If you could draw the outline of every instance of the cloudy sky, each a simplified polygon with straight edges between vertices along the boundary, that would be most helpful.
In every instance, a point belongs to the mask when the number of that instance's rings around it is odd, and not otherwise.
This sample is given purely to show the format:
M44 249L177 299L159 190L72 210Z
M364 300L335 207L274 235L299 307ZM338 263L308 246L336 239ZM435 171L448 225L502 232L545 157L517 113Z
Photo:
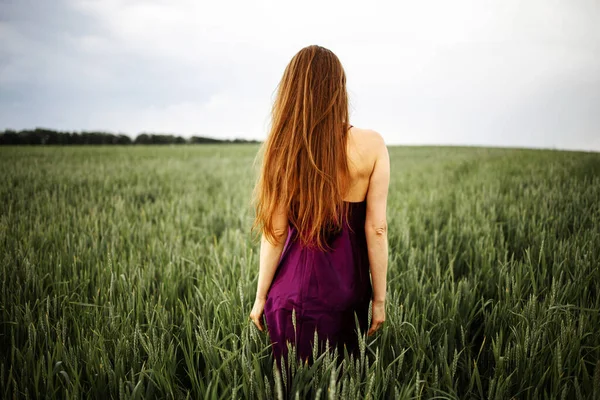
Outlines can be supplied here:
M265 139L269 123L269 113L278 81L291 57L305 45L318 44L335 51L346 69L351 106L351 124L379 131L389 144L441 144L538 147L600 151L600 2L596 0L400 1L389 2L317 1L82 0L0 0L0 129L44 127L65 130L105 130L134 136L141 132Z

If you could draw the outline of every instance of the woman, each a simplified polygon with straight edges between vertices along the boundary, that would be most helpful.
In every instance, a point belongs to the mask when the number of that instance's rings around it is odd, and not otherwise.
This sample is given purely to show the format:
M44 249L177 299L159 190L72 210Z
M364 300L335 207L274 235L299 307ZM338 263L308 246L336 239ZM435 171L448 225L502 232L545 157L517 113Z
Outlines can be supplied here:
M359 335L367 331L369 304L372 303L372 323L367 332L369 337L379 330L385 319L386 278L388 257L386 208L390 171L388 151L382 137L375 131L356 128L349 124L346 77L339 59L328 49L315 45L302 48L292 59L285 69L272 110L272 124L270 133L261 150L263 154L262 168L254 193L256 213L253 229L259 228L262 234L260 250L260 267L255 301L250 317L259 330L264 331L262 317L264 313L274 356L279 366L282 355L287 359L287 341L295 346L297 355L307 362L313 363L312 353L315 330L318 337L318 347L322 352L326 340L343 356L345 346L349 354L356 351ZM358 333L355 315L360 329Z

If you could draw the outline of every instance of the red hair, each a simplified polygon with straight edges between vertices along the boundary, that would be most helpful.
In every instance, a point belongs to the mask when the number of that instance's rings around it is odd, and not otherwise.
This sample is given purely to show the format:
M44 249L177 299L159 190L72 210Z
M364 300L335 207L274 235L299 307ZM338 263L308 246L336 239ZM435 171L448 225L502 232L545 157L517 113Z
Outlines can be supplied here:
M301 49L290 61L278 86L277 95L272 108L272 122L268 137L261 147L262 159L262 168L254 190L254 203L256 214L252 229L259 228L271 243L275 242L275 232L271 217L279 207L285 207L289 223L296 228L303 246L326 249L326 237L329 231L340 229L348 210L348 204L342 200L349 185L349 173L346 144L348 129L348 101L345 72L337 56L329 50L320 46L313 45Z

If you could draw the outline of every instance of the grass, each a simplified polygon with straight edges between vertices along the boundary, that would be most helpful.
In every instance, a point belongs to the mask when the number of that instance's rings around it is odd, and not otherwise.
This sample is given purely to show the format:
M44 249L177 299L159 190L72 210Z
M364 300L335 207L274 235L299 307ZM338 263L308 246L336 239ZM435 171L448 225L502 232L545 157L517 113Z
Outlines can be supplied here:
M258 245L248 234L253 214L249 201L255 174L252 163L258 147L254 145L173 146L0 147L0 397L7 398L321 398L396 398L575 399L600 398L600 154L538 150L431 147L390 147L392 172L388 206L389 246L387 321L378 336L362 338L360 359L344 359L340 369L330 354L324 352L313 366L287 365L290 383L275 371L267 337L247 320L257 287Z

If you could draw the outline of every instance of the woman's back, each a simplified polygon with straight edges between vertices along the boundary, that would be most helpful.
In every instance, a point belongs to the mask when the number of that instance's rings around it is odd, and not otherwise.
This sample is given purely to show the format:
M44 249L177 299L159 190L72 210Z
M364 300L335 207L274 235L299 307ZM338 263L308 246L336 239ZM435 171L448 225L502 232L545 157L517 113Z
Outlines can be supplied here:
M367 329L368 305L372 302L373 316L369 334L374 333L384 320L385 279L387 264L386 203L389 178L389 158L383 138L375 131L349 127L348 101L345 73L338 58L329 50L319 46L309 46L299 51L288 64L281 79L272 111L272 121L267 139L261 147L262 165L254 193L256 216L253 227L261 230L260 262L256 298L250 317L260 330L264 330L261 317L264 310L275 358L287 353L288 341L295 345L300 358L312 358L313 338L318 334L321 350L325 340L342 351L345 345L350 352L356 347L358 335ZM356 332L355 317L358 317L360 332Z
M359 202L365 199L369 185L369 179L372 173L377 155L377 149L381 136L375 131L351 127L348 132L347 147L347 157L350 174L350 188L343 200L350 202Z
M379 135L375 132L351 127L348 137L347 153L350 170L350 188L344 200L348 205L348 215L340 231L332 232L326 237L327 251L302 246L295 228L289 224L287 237L266 301L264 311L273 347L273 353L278 362L280 357L287 354L287 342L294 344L300 357L312 359L315 331L319 338L319 350L323 350L325 342L328 338L331 348L337 347L339 354L343 355L344 346L350 354L358 348L355 315L358 320L360 333L365 333L368 327L368 316L369 304L373 293L369 273L369 257L365 226L367 219L369 183L377 157L377 139ZM292 318L294 312L296 320L295 327Z

